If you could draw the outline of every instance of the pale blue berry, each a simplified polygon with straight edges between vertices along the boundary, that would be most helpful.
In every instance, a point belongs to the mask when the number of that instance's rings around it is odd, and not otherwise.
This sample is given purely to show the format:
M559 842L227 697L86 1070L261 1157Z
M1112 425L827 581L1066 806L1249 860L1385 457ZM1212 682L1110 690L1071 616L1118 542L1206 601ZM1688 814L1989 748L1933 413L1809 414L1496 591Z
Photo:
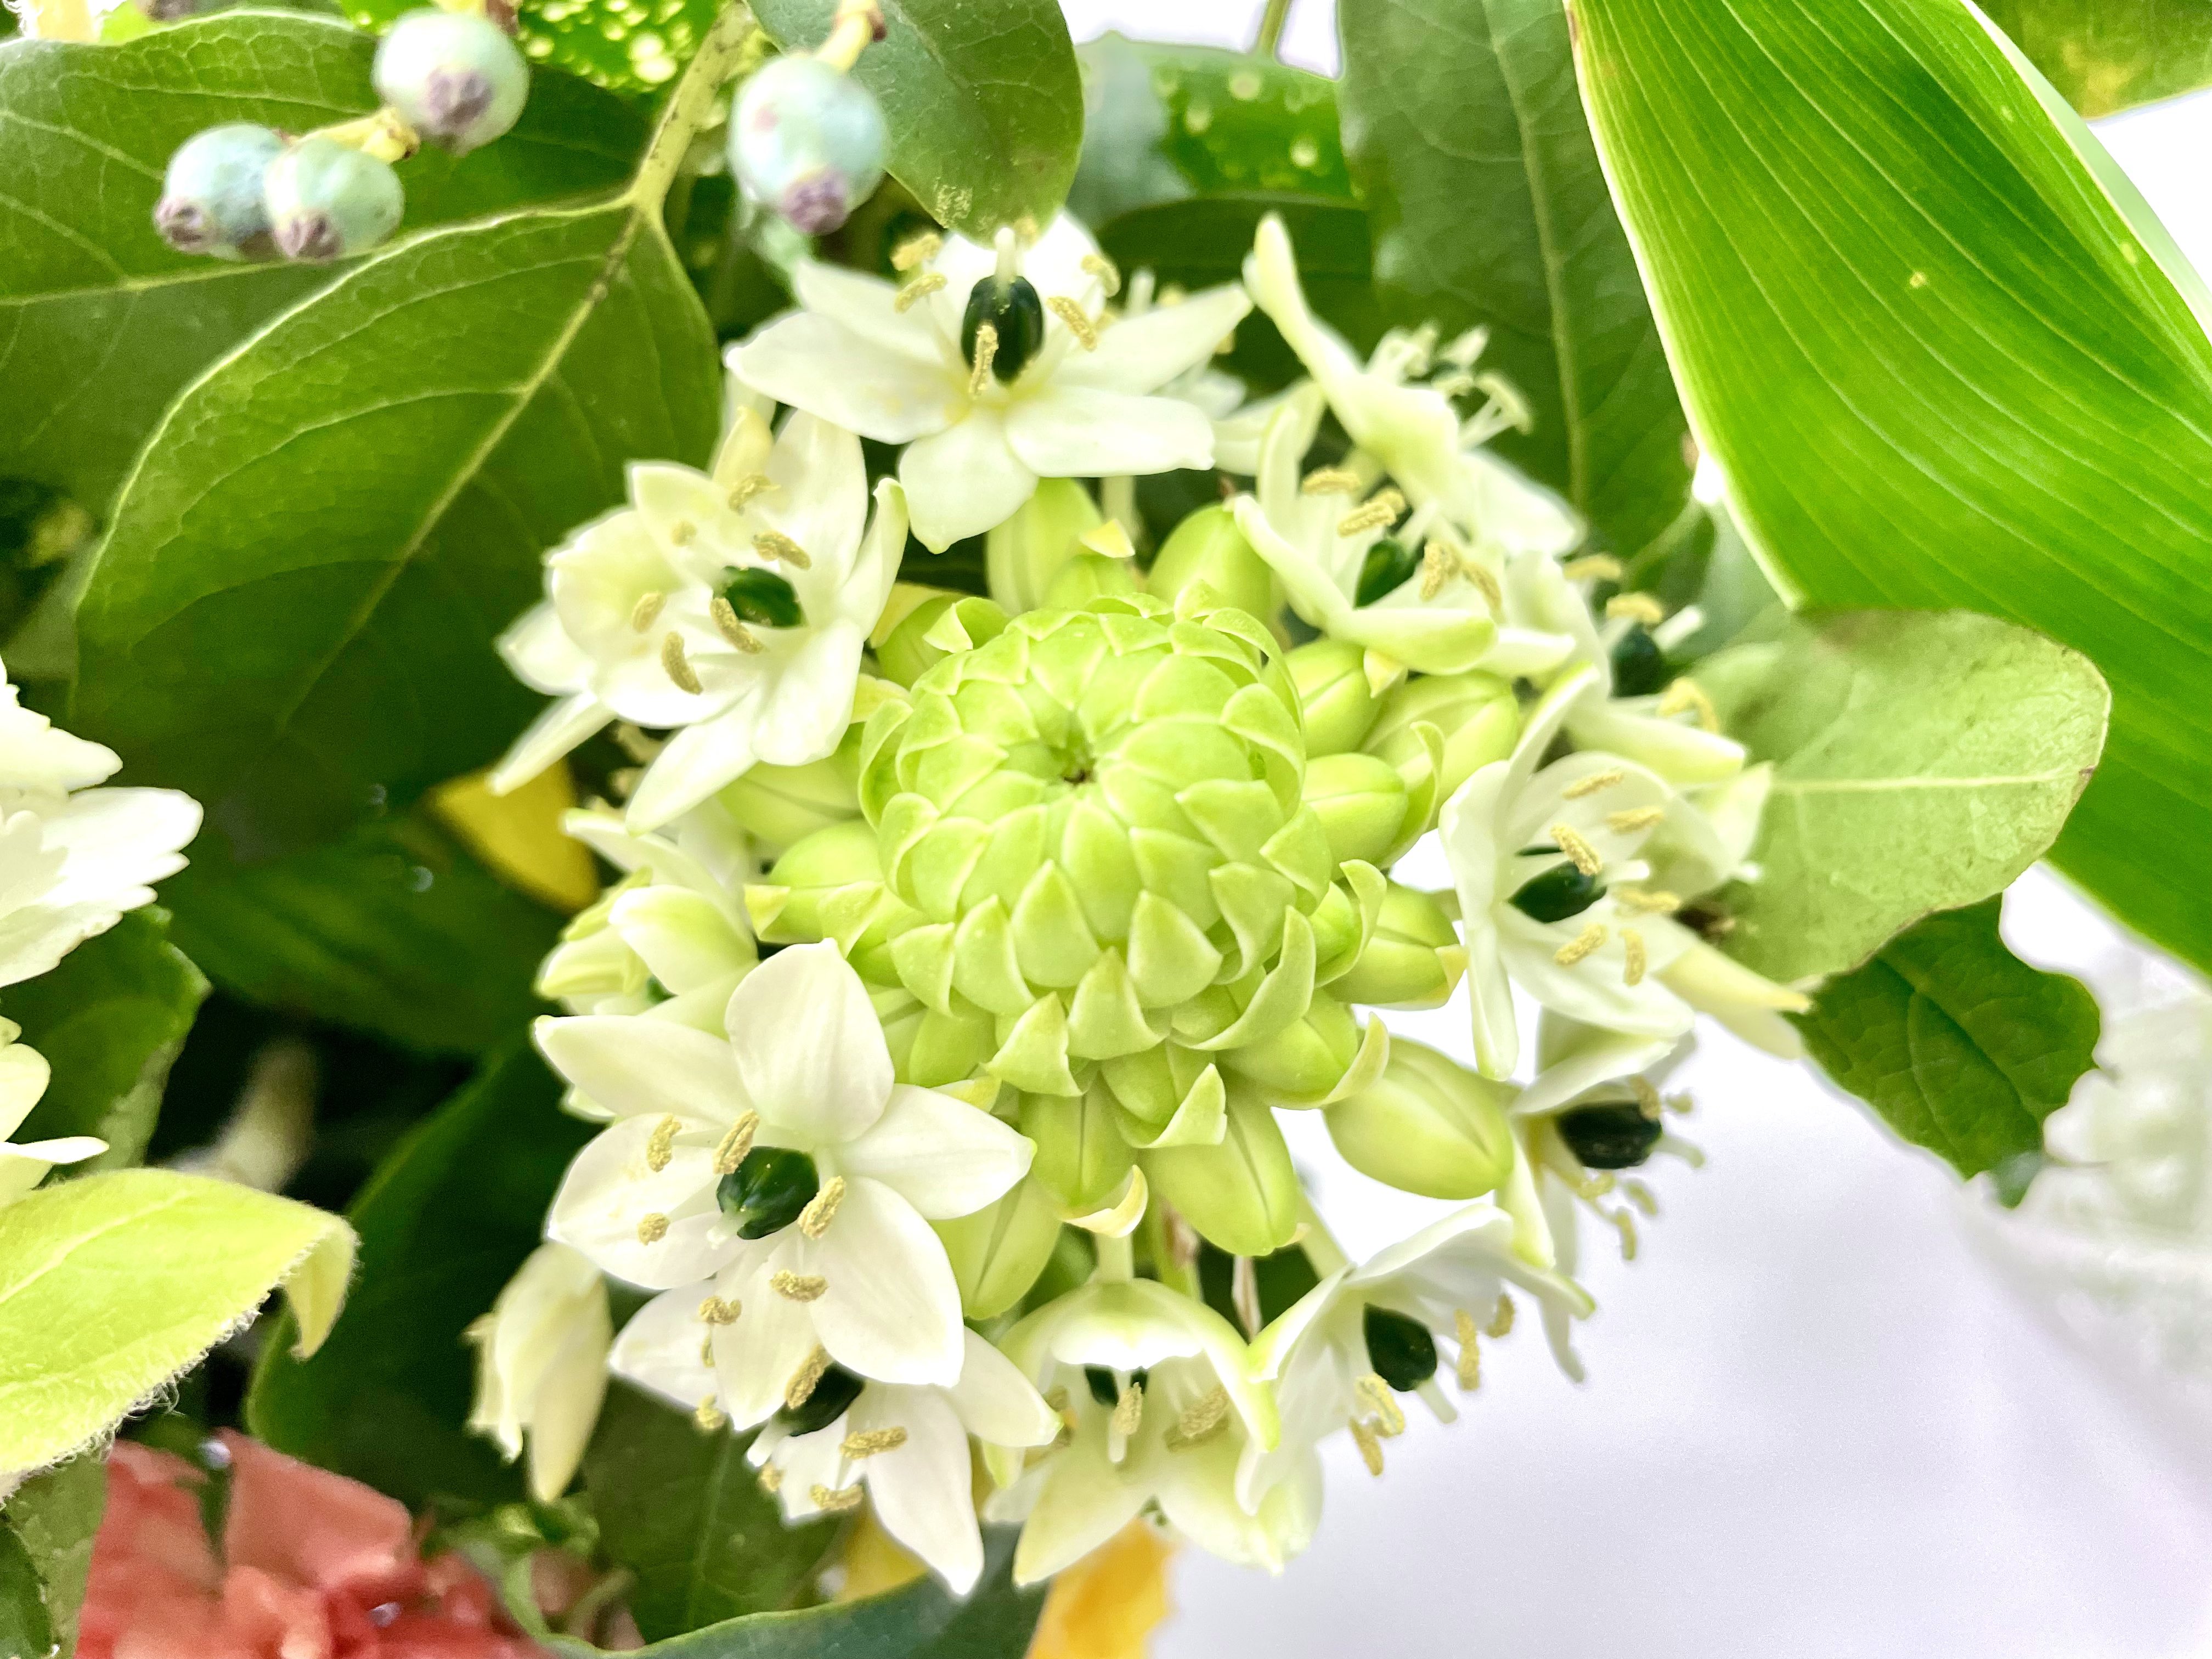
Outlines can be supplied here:
M373 82L380 97L423 137L456 153L465 153L502 137L514 126L526 100L531 76L523 55L504 31L485 17L424 9L400 17L378 47L373 70Z
M155 228L166 241L180 251L234 259L266 250L270 223L264 205L264 175L283 149L283 139L268 128L247 122L211 127L190 137L171 157L154 216Z
M772 59L746 81L737 96L730 125L730 155L733 169L750 198L769 207L804 234L822 234L839 228L854 208L872 193L883 177L886 145L885 120L873 95L851 76L811 57L796 55Z
M328 138L308 137L284 152L267 169L265 200L270 229L278 248L289 258L318 263L358 252L380 243L398 227L404 209L404 190L389 163Z

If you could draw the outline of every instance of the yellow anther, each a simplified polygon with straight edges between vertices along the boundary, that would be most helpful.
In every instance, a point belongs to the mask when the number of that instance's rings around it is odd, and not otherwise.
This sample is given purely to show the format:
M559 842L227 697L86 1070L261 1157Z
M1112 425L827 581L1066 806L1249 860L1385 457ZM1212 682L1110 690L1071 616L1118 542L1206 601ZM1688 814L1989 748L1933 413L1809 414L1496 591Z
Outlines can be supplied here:
M1688 1116L1695 1110L1695 1097L1687 1091L1682 1091L1665 1097L1664 1103L1666 1109L1678 1115Z
M1516 1320L1516 1306L1510 1294L1501 1291L1492 1319L1483 1333L1492 1339L1502 1339L1510 1333Z
M1628 774L1621 768L1610 768L1589 775L1565 787L1561 793L1565 799L1579 799L1618 785L1626 780Z
M1624 1262L1632 1262L1636 1259L1638 1245L1638 1237L1634 1218L1629 1211L1624 1208L1610 1212L1606 1218L1614 1225L1620 1236L1622 1259Z
M1305 476L1301 485L1301 493L1307 495L1330 494L1352 495L1358 493L1362 487L1362 481L1357 473L1345 468L1328 467L1315 470Z
M1601 1172L1589 1176L1574 1188L1577 1196L1590 1201L1608 1195L1616 1188L1616 1179L1611 1172Z
M665 1170L672 1160L674 1141L681 1127L680 1121L672 1115L663 1117L649 1136L645 1154L647 1167L656 1174Z
M1170 1450L1186 1449L1211 1441L1227 1429L1231 1405L1226 1389L1218 1385L1184 1410L1164 1438Z
M683 639L680 634L671 630L664 638L660 655L661 665L669 679L680 690L696 696L702 691L702 684L688 660Z
M1394 487L1385 487L1340 521L1334 528L1338 537L1350 537L1369 529L1385 527L1394 524L1405 514L1407 505L1403 495Z
M1610 889L1611 896L1621 909L1633 913L1670 915L1680 908L1681 901L1678 896L1664 890L1627 888Z
M1655 1086L1643 1076L1632 1076L1627 1081L1643 1115L1651 1121L1656 1121L1662 1116L1662 1101Z
M1606 602L1606 614L1608 618L1626 618L1647 627L1655 626L1665 619L1665 611L1660 602L1651 595L1640 592L1626 592L1614 595Z
M1496 575L1479 559L1462 554L1457 559L1459 573L1481 592L1489 609L1493 612L1503 611L1504 602L1502 589Z
M1567 561L1562 568L1562 573L1571 580L1618 580L1625 573L1620 559L1607 555L1590 555Z
M630 618L632 629L641 634L649 629L665 605L665 595L659 591L651 591L641 595L634 605Z
M820 1484L815 1484L810 1487L810 1498L817 1509L828 1513L845 1513L859 1508L864 1500L863 1489L858 1485L832 1489Z
M726 599L718 595L710 601L710 615L720 633L734 647L748 654L758 653L764 649L763 644L742 623L733 607Z
M712 1395L700 1401L693 1413L694 1420L701 1431L709 1433L716 1432L726 1427L729 1419L718 1407Z
M1686 675L1670 683L1658 706L1659 714L1668 716L1694 710L1700 727L1708 732L1718 733L1720 726L1717 710L1709 695Z
M992 368L998 349L998 333L994 324L985 321L977 326L969 389L971 397L980 397L988 390L992 380Z
M845 1177L834 1176L825 1183L801 1212L797 1224L800 1231L809 1239L819 1239L829 1227L847 1190Z
M669 1231L669 1218L665 1213L650 1212L641 1218L637 1225L636 1235L641 1245L652 1245L660 1241Z
M1655 1192L1640 1179L1631 1177L1622 1180L1620 1189L1631 1204L1647 1218L1656 1218L1659 1212L1659 1203Z
M1589 842L1569 824L1559 823L1550 826L1549 834L1580 873L1586 877L1595 876L1603 868L1602 860Z
M1632 988L1639 985L1644 977L1647 967L1646 950L1642 935L1634 929L1622 928L1620 936L1625 955L1623 984Z
M894 1425L880 1429L849 1434L840 1443L841 1455L849 1460L858 1461L899 1448L908 1443L908 1432L903 1427Z
M728 503L732 510L743 510L755 496L779 488L771 478L761 474L751 474L740 478L732 487L728 495Z
M1082 269L1098 278L1104 296L1110 299L1118 294L1121 286L1121 274L1112 261L1102 254L1094 252L1085 255L1080 263Z
M696 540L698 533L696 525L688 520L678 520L672 526L670 533L672 543L679 547L686 547Z
M1607 813L1606 821L1608 828L1617 833L1626 835L1636 833L1650 829L1659 823L1665 817L1665 808L1656 805L1642 807L1620 810Z
M811 569L811 558L799 544L781 532L768 529L752 537L752 547L762 557L772 561L779 561L801 571Z
M710 1295L702 1299L697 1309L697 1318L708 1325L726 1326L735 1322L740 1316L741 1304L736 1298L726 1299Z
M1456 562L1448 550L1437 542L1430 542L1424 550L1419 596L1424 604L1434 600L1457 573Z
M733 1174L750 1151L760 1121L758 1112L748 1110L739 1117L716 1146L711 1170L718 1176Z
M1370 1373L1356 1379L1355 1391L1374 1413L1376 1431L1382 1437L1394 1437L1403 1433L1407 1425L1405 1416L1389 1387L1379 1376Z
M807 1358L793 1374L787 1384L784 1397L785 1405L794 1411L804 1405L811 1396L832 1363L825 1349L817 1345Z
M1098 332L1091 319L1077 301L1065 296L1053 296L1045 301L1046 307L1064 324L1085 351L1095 351L1098 343Z
M1608 932L1603 923L1589 923L1573 940L1554 952L1554 962L1561 967L1571 967L1589 957L1603 945Z
M1480 1384L1480 1365L1479 1330L1472 1314L1463 1309L1455 1313L1455 1334L1460 1348L1456 1368L1456 1378L1459 1388L1464 1392L1474 1391Z
M1066 1387L1056 1385L1042 1396L1048 1408L1056 1414L1065 1413L1069 1407L1069 1395Z
M1133 1436L1140 1426L1143 1404L1143 1391L1140 1384L1133 1380L1122 1387L1112 1414L1111 1425L1115 1431L1125 1437Z
M1361 1419L1350 1419L1349 1428L1370 1474L1378 1478L1383 1474L1384 1465L1381 1446L1372 1430Z
M819 1298L827 1290L827 1278L816 1274L800 1274L787 1270L776 1272L770 1279L770 1285L776 1294L788 1300L799 1303L810 1303Z
M762 1468L757 1477L757 1482L762 1491L770 1495L779 1492L783 1482L782 1472L771 1462Z
M912 270L934 258L943 249L943 237L935 231L925 231L905 240L895 248L890 257L894 269L902 271Z
M941 273L932 271L915 277L899 289L894 300L894 312L902 314L924 298L945 289L948 284L948 279Z

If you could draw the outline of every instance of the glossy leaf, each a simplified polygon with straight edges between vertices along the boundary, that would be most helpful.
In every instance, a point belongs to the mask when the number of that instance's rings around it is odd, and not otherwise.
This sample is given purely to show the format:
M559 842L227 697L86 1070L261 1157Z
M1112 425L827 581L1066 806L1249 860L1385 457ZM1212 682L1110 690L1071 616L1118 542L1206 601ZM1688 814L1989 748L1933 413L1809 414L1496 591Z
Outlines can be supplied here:
M36 1589L38 1610L32 1628L43 1626L46 1642L56 1645L56 1659L69 1659L73 1650L97 1530L106 1504L106 1469L102 1459L86 1455L25 1482L8 1500L0 1516L0 1651L36 1656L47 1652L46 1644L12 1645L7 1621L12 1595L9 1553L28 1571ZM19 1600L14 1603L19 1617L25 1616Z
M2013 956L1998 936L1999 898L1930 918L1894 939L1863 967L1822 988L1810 1012L1796 1020L1810 1054L1837 1084L1869 1103L1902 1139L1936 1152L1966 1176L1996 1170L2002 1183L2015 1183L2040 1160L2043 1120L2067 1101L2075 1081L2092 1066L2101 1023L2095 999L2077 980L2033 968Z
M264 1346L246 1407L250 1429L277 1449L362 1480L416 1505L439 1495L490 1502L521 1497L522 1474L465 1426L473 1393L473 1353L462 1337L540 1239L544 1211L567 1164L591 1130L557 1110L558 1086L534 1054L518 1042L410 1133L363 1188L348 1212L361 1238L361 1267L349 1304L319 1352L303 1361L280 1339Z
M349 1277L355 1237L343 1221L307 1206L226 1182L155 1170L115 1170L49 1186L0 1209L0 1469L42 1468L85 1447L249 1317L281 1284L301 1314L298 1327L309 1347L326 1334Z
M0 1012L22 1026L22 1039L49 1061L52 1081L17 1138L28 1139L93 1134L108 1142L108 1152L77 1170L86 1171L138 1163L154 1129L167 1077L210 987L195 964L170 941L168 915L155 908L126 915L113 928L79 946L49 973L9 988L0 1000Z
M103 513L167 403L202 369L270 317L333 280L327 267L230 263L174 252L155 235L151 216L169 155L191 133L222 122L251 119L295 132L353 118L376 106L368 76L375 41L330 17L241 11L186 21L118 46L25 40L0 53L0 384L12 387L10 418L0 424L0 475L38 478ZM539 74L516 131L462 160L430 149L404 165L410 226L427 226L617 185L628 173L643 142L642 118L617 99L555 74Z
M138 778L183 787L202 799L234 856L255 860L332 833L371 808L490 761L542 703L489 649L493 638L540 593L542 550L622 498L626 459L657 456L702 464L717 430L720 386L710 330L650 210L627 200L591 209L530 210L419 239L373 257L219 365L180 398L129 483L80 608L76 730L115 747Z
M986 241L1002 225L1046 224L1066 199L1083 138L1083 94L1075 54L1060 6L1053 0L881 0L888 33L863 52L854 72L883 106L888 131L890 172L942 225ZM769 35L786 50L812 49L827 37L838 0L756 0L751 9Z
M1723 464L1742 526L1786 597L1807 605L1974 608L2038 629L2093 659L2112 686L2111 742L2054 856L2124 920L2201 966L2212 966L2212 908L2183 849L2212 843L2212 352L2197 314L2203 292L2085 129L2032 83L1967 7L1917 0L1578 0L1579 71L1699 439Z
M2006 32L2081 115L2094 118L2212 84L2212 10L2197 0L1989 0L1980 9Z
M1793 622L1770 642L1738 647L1701 665L1696 677L1717 703L1723 728L1776 770L1753 855L1762 877L1721 896L1737 923L1723 944L1730 953L1769 976L1786 982L1855 967L1895 933L1929 912L1970 904L2002 890L2051 844L2096 764L2109 702L2104 684L2085 658L2027 631L1972 613L1863 612Z
M1628 556L1660 536L1687 507L1691 470L1682 412L1626 237L1615 214L1576 85L1565 9L1560 0L1377 0L1340 10L1346 70L1341 91L1346 141L1374 224L1376 283L1389 321L1413 325L1434 320L1447 337L1479 325L1491 331L1481 367L1502 372L1530 403L1533 431L1500 435L1495 447L1565 497L1591 520L1599 544Z

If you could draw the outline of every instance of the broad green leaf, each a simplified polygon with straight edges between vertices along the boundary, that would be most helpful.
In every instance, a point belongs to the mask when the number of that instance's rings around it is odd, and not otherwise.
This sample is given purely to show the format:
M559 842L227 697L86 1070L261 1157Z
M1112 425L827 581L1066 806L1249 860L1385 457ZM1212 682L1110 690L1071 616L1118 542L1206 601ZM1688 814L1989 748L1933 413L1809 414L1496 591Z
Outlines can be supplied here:
M490 651L491 640L540 594L542 550L623 497L623 463L644 456L703 464L717 428L720 387L711 331L649 205L635 196L597 207L526 211L416 239L373 257L216 367L179 400L127 486L108 538L94 556L81 610L75 729L116 749L137 777L194 793L236 857L256 860L329 835L378 805L490 761L542 703Z
M27 1550L11 1527L4 1513L0 1513L0 1654L9 1659L43 1659L56 1644L52 1622L46 1603L45 1586Z
M890 170L939 223L983 241L1005 225L1043 227L1065 201L1077 165L1083 130L1083 93L1075 54L1060 6L1053 0L882 0L887 36L863 52L854 73L879 100L888 125ZM757 0L751 9L771 39L786 50L812 49L827 37L838 0Z
M1111 32L1076 49L1083 76L1085 119L1080 161L1069 196L1069 209L1089 225L1098 226L1127 210L1197 195L1249 191L1311 195L1350 202L1354 197L1339 136L1334 84L1325 77L1269 59L1215 47L1140 41Z
M590 1127L558 1112L558 1086L534 1054L519 1042L410 1134L363 1188L348 1212L361 1241L360 1273L344 1315L313 1358L300 1358L280 1340L265 1346L246 1406L250 1429L277 1449L355 1477L417 1506L439 1495L491 1502L521 1497L523 1480L489 1443L465 1430L473 1392L473 1358L462 1332L484 1311L541 1237L545 1209L570 1158L589 1136Z
M2212 84L2212 9L2198 0L1988 0L1980 9L2007 33L2083 116L2094 118Z
M1726 890L1721 902L1737 920L1724 948L1757 970L1784 982L1856 967L1892 935L1931 911L1957 908L2002 890L2050 846L2096 764L2109 702L2098 672L2081 656L2028 631L1973 613L1863 612L1794 621L1770 642L1739 646L1701 665L1696 677L1717 703L1723 729L1776 769L1753 856L1761 878Z
M172 930L179 945L226 991L258 1004L371 1032L416 1052L476 1054L505 1044L544 1009L529 988L538 964L556 939L560 923L553 914L503 885L448 836L419 815L362 826L340 841L256 866L226 866L213 850L164 884L163 899L176 913Z
M47 1090L23 1127L21 1139L92 1134L108 1141L109 1151L79 1170L122 1167L140 1161L152 1133L167 1075L209 987L199 969L169 939L169 916L160 909L126 914L114 927L72 951L54 970L0 993L0 1013L22 1025L22 1038L48 1061L52 1073Z
M1967 6L1928 0L1577 0L1582 84L1696 430L1724 467L1742 526L1785 596L1799 605L1975 609L2037 629L2090 657L2112 686L2112 734L2102 763L2054 854L2059 864L2130 924L2200 966L2212 966L2212 910L2184 850L2212 840L2212 346L2190 306L2203 287L2164 268L2172 249L2078 121L2063 125Z
M1838 1085L1868 1103L1901 1138L1938 1153L1966 1176L1996 1170L2002 1184L2021 1188L2041 1156L2043 1119L2066 1103L2075 1081L2092 1066L2101 1021L2094 997L2071 977L2038 970L2012 956L1999 936L2000 898L1929 918L1892 941L1867 964L1822 988L1810 1012L1796 1019L1811 1054Z
M350 1274L355 1236L342 1220L307 1206L228 1182L166 1170L115 1170L46 1187L0 1209L0 1469L39 1469L85 1448L251 1316L266 1296L282 1285L297 1311L301 1346L311 1350L327 1334Z
M1501 372L1528 398L1534 422L1530 433L1502 434L1494 447L1568 499L1595 526L1596 544L1628 556L1661 535L1688 507L1686 425L1625 233L1616 216L1578 95L1563 0L1375 0L1342 8L1344 136L1374 224L1376 283L1389 321L1413 325L1434 320L1447 337L1476 325L1491 331L1481 366Z
M94 1544L106 1500L106 1469L102 1459L86 1455L25 1482L0 1510L0 1534L6 1534L33 1575L48 1641L58 1646L57 1659L70 1659ZM12 1648L4 1629L0 1629L0 1652L21 1653L32 1659L48 1651L44 1645ZM0 1589L0 1607L7 1603L8 1591ZM0 1580L8 1577L7 1568L0 1565Z
M51 483L103 514L166 404L199 372L271 315L332 280L325 267L231 263L176 253L156 236L150 219L169 155L191 134L220 122L251 119L297 132L356 116L377 106L368 80L374 40L332 19L294 13L233 12L182 23L118 46L27 40L0 48L0 383L10 386L10 416L0 424L0 473ZM462 160L430 149L404 165L410 226L428 225L618 185L643 143L642 118L616 98L557 75L539 74L522 119L509 137Z
M1363 352L1371 348L1383 330L1370 279L1370 253L1366 215L1352 205L1310 198L1259 193L1238 193L1190 198L1133 210L1110 222L1099 231L1102 248L1127 273L1149 268L1163 287L1172 283L1191 290L1239 281L1261 218L1270 213L1280 215L1296 248L1301 277L1315 309ZM1255 312L1237 328L1235 349L1218 363L1259 387L1282 386L1304 372L1270 322Z
M811 1577L839 1532L834 1517L787 1528L776 1501L763 1491L744 1455L751 1437L724 1429L708 1434L691 1418L623 1383L612 1386L583 1466L605 1553L636 1577L629 1605L647 1641L674 1637L739 1617L790 1607L811 1589Z

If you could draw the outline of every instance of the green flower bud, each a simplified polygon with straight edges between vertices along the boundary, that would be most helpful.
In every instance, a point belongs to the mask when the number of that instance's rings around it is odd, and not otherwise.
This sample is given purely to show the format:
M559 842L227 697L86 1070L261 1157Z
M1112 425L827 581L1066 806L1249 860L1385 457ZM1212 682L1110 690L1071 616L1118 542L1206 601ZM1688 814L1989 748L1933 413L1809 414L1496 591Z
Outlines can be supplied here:
M963 1316L971 1320L986 1320L1014 1307L1026 1295L1052 1257L1062 1227L1060 1202L1042 1182L1033 1176L1025 1179L996 1201L968 1216L931 1224L943 1243L961 1292Z
M1299 1188L1287 1146L1269 1108L1247 1091L1238 1090L1230 1097L1224 1137L1219 1144L1158 1148L1141 1154L1142 1163L1153 1193L1173 1206L1208 1241L1231 1255L1264 1256L1287 1244L1297 1229Z
M898 982L890 953L896 937L914 925L916 918L889 892L883 881L877 838L864 820L855 818L816 831L789 848L771 869L765 882L747 886L744 900L756 937L768 944L787 944L836 939L862 978L886 985Z
M1331 992L1352 1002L1391 1007L1423 1008L1439 1006L1449 1000L1465 971L1468 957L1451 921L1432 896L1393 883L1383 896L1375 930L1356 964L1342 977L1331 982Z
M1367 1176L1411 1194L1443 1200L1470 1200L1498 1188L1512 1168L1515 1146L1504 1109L1515 1092L1510 1085L1486 1080L1431 1048L1401 1037L1394 1040L1382 1080L1329 1108L1325 1116L1333 1142L1349 1164Z
M990 595L1011 617L1046 605L1046 595L1060 568L1085 551L1081 539L1103 524L1102 514L1085 488L1071 478L1042 479L1031 498L1010 518L988 532L985 539L986 565Z
M1520 730L1520 710L1510 683L1479 671L1454 675L1417 677L1391 691L1383 700L1381 710L1363 745L1366 752L1401 766L1417 761L1420 750L1412 727L1418 721L1435 725L1444 741L1444 758L1438 782L1438 799L1448 799L1476 769L1510 755Z
M1365 648L1346 641L1323 639L1298 647L1288 654L1287 663L1303 708L1308 757L1337 754L1359 748L1380 712L1381 703L1370 690L1365 666Z
M404 210L404 189L389 163L331 139L312 137L301 140L270 163L264 177L264 200L274 241L286 258L319 263L362 252L383 241L398 226Z
M1020 1098L1019 1127L1036 1146L1030 1178L1042 1184L1070 1215L1081 1216L1111 1206L1126 1188L1133 1155L1113 1117L1106 1091L1095 1089L1073 1100L1026 1094Z
M1236 1079L1258 1085L1276 1105L1319 1105L1371 1084L1382 1069L1389 1039L1378 1020L1364 1025L1346 1005L1327 993L1316 993L1302 1019L1262 1042L1230 1051L1222 1064Z
M1057 609L1080 609L1097 598L1131 594L1140 590L1140 582L1133 565L1127 559L1085 551L1065 563L1056 572L1046 594L1046 605Z
M909 611L876 651L878 664L885 677L909 689L924 672L950 654L969 650L995 636L1006 626L1006 613L991 600L972 596L945 594L927 599Z
M1304 799L1320 820L1334 860L1382 864L1398 842L1410 803L1406 782L1391 763L1368 754L1342 753L1311 758L1307 766Z
M720 793L719 799L738 826L769 853L789 848L818 830L860 817L857 787L861 726L850 726L838 750L823 760L797 767L757 764Z
M1182 520L1161 547L1146 580L1148 592L1172 601L1194 583L1203 582L1212 592L1216 604L1234 606L1256 617L1267 617L1274 607L1273 572L1245 538L1227 506L1217 505L1200 508Z
M486 16L428 9L408 13L397 21L377 48L372 82L380 97L419 133L459 155L498 139L514 127L527 98L531 76L524 57L507 33Z

